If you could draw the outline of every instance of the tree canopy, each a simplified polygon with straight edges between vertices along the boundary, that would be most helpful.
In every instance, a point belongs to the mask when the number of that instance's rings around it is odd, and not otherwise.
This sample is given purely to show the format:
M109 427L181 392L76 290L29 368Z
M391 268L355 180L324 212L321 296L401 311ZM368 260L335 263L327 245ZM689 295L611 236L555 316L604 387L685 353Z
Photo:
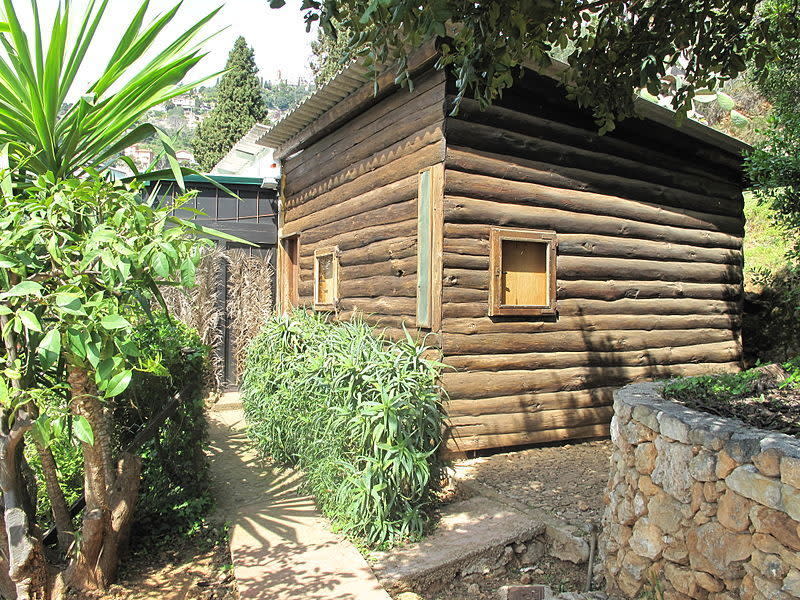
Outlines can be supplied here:
M568 69L561 75L569 93L582 105L591 107L602 131L612 129L615 121L634 114L633 91L642 88L657 96L670 67L681 66L686 72L684 84L673 96L673 108L682 116L690 110L696 92L715 87L746 70L748 62L762 68L774 54L769 24L758 11L759 0L487 0L483 1L433 0L424 3L395 0L304 0L302 7L308 27L318 20L324 32L335 40L346 31L346 57L364 56L368 64L394 64L400 82L407 82L407 58L412 51L430 40L439 39L442 55L438 66L453 68L460 97L468 93L487 106L520 75L520 66L549 67L552 55L567 50ZM778 26L785 36L798 33L797 17L784 19ZM283 6L286 0L269 0L273 9ZM794 5L797 12L797 0L786 0Z
M217 104L208 116L198 127L197 133L192 143L196 161L202 170L209 171L256 122L265 122L267 113L261 81L259 79L253 50L248 46L246 40L240 36L235 42L228 59L225 72L221 78L217 91Z
M768 204L773 210L777 221L787 232L794 244L792 254L795 260L800 259L800 183L800 95L800 38L782 36L780 22L787 19L797 18L796 8L792 2L777 0L767 4L765 12L774 35L774 44L779 49L780 59L764 65L756 74L759 89L772 105L768 123L747 162L749 174L759 200Z

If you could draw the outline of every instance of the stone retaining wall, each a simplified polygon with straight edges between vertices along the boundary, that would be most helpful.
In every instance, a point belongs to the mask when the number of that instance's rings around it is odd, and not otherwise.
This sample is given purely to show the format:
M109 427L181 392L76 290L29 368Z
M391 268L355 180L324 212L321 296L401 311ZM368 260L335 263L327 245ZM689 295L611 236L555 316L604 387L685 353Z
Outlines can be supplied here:
M800 597L800 439L749 427L737 420L715 417L662 399L658 383L632 384L616 392L611 432L615 448L612 458L601 552L609 592L630 598L662 588L664 600L692 598L715 600L777 600Z

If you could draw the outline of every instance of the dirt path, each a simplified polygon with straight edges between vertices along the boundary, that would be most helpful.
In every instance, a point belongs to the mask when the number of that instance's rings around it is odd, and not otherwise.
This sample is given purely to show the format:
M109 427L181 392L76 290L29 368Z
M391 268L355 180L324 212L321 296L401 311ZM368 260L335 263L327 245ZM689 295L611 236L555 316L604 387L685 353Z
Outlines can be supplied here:
M300 476L289 470L272 466L259 459L244 434L244 419L238 394L225 394L211 409L208 414L212 476L219 516L231 524L230 543L234 572L240 598L283 600L389 600L366 562L353 545L341 536L333 534L327 521L317 512L313 499L300 491Z

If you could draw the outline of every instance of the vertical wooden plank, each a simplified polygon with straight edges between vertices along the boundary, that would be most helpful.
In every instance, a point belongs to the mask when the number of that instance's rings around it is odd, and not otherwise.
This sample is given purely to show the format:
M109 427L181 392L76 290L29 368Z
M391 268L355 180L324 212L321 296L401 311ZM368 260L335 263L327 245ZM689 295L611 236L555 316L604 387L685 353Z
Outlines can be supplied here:
M443 208L445 181L445 172L444 163L440 163L431 167L431 206L432 222L431 227L432 231L431 238L431 293L430 302L431 330L435 332L441 332L442 308L443 269L444 210Z
M417 327L428 328L435 332L441 329L441 310L443 259L443 232L444 226L443 207L444 185L444 164L440 163L419 172L418 205L418 226L417 249L418 266L417 271Z
M417 300L416 321L417 327L423 327L427 328L431 326L431 304L432 234L431 185L432 174L430 169L425 169L419 173L418 194L418 213L417 256L418 260L417 273Z

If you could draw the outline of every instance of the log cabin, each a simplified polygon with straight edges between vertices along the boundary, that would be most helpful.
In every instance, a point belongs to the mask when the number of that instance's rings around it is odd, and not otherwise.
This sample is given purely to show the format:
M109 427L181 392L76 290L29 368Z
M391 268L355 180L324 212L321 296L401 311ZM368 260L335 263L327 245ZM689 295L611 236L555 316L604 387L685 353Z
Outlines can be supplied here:
M474 100L465 98L454 115L454 74L435 69L436 49L420 49L410 60L414 90L397 87L391 71L372 78L361 64L353 63L264 134L258 143L275 148L282 167L279 219L278 284L281 307L305 306L345 320L357 312L392 336L401 335L403 324L440 350L448 368L442 377L450 430L448 450L458 452L606 436L612 414L612 390L631 381L739 370L741 361L743 198L742 152L747 145L692 120L677 127L673 112L643 99L637 101L641 117L620 122L612 133L600 136L590 113L568 101L554 77L530 69L491 107L482 111Z

